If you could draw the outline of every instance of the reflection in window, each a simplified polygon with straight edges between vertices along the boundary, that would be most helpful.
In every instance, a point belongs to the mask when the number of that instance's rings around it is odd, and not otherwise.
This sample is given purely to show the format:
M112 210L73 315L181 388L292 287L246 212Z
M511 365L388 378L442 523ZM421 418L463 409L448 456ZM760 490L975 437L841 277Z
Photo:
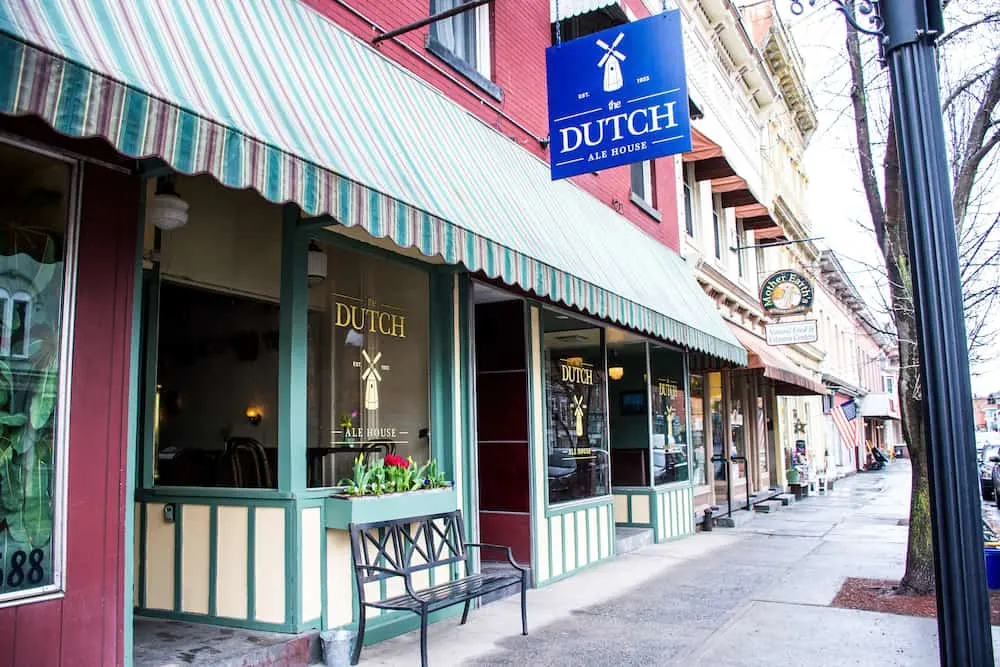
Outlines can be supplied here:
M691 435L692 459L692 479L695 484L707 484L707 469L706 465L709 454L705 437L704 377L700 375L690 375Z
M330 275L309 288L308 440L307 445L308 478L310 486L330 486L349 476L353 460L360 454L371 457L394 453L422 464L429 456L429 283L426 271L368 253L324 246Z
M612 449L612 482L614 486L647 486L651 485L650 460L650 440L649 389L647 381L647 346L645 342L620 342L608 344L608 377L610 437ZM615 330L615 338L623 338L622 332Z
M654 484L663 484L689 480L689 440L687 428L687 409L684 376L684 360L683 353L665 348L651 345L650 352L653 428L652 436L653 454Z
M277 486L277 422L279 305L272 302L166 282L161 285L157 385L158 405L153 430L157 465L154 479L159 485L273 488Z
M712 443L712 451L714 466L714 480L723 482L726 478L726 470L724 458L728 458L724 445L726 441L722 409L722 378L720 373L711 373L707 375L708 387L708 396L710 411L710 419Z
M65 492L57 487L57 465L63 444L65 426L60 408L61 351L68 335L64 327L64 290L72 167L66 163L0 142L0 172L5 176L0 184L0 392L0 479L2 494L0 520L0 603L35 593L41 588L61 584L59 553L63 548L56 504Z
M543 318L543 340L547 418L547 466L550 504L609 494L609 460L607 446L605 358L603 329L567 316L545 311Z

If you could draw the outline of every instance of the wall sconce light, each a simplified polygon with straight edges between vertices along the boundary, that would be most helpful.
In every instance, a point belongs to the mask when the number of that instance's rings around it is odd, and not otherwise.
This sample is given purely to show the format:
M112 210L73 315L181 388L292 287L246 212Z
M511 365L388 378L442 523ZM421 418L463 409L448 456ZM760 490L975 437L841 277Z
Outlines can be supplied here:
M618 381L622 379L624 375L624 369L616 353L612 352L609 357L609 361L608 374L611 380Z
M186 225L188 218L188 210L189 206L179 195L175 189L174 176L162 176L157 178L157 187L156 192L149 203L147 211L147 222L164 231L176 230Z
M315 241L310 241L308 249L307 265L308 285L315 285L320 283L326 279L327 275L327 255Z
M258 426L262 420L262 412L259 407L252 406L248 406L245 413L249 423L254 426Z

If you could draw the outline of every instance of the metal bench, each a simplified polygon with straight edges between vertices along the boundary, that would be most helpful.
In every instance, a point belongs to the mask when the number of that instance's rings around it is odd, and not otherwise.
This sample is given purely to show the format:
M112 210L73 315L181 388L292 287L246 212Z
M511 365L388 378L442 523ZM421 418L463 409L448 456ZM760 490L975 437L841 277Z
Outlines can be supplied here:
M431 613L459 603L465 603L461 624L466 624L472 601L486 594L515 585L520 585L522 634L527 635L526 597L528 569L515 562L510 546L465 542L461 511L449 513L405 518L396 520L350 525L351 546L359 601L359 626L351 663L356 666L363 645L366 620L366 607L413 612L420 617L421 667L427 667L427 636L428 618ZM473 573L469 549L503 551L511 568L487 573ZM413 574L448 565L454 577L461 562L466 562L466 575L420 590L414 589ZM401 578L405 593L385 599L367 600L365 585L391 578Z

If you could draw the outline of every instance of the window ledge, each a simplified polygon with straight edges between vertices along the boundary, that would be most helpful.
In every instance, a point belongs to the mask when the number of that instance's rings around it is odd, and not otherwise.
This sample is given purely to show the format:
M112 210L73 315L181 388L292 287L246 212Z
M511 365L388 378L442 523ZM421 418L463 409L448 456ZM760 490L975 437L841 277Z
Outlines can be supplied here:
M652 207L650 204L633 192L630 195L630 201L657 222L662 222L662 216L661 212Z
M432 36L427 37L426 47L428 51L457 71L476 86L498 101L503 102L503 91L498 85L479 72L468 63L457 56Z

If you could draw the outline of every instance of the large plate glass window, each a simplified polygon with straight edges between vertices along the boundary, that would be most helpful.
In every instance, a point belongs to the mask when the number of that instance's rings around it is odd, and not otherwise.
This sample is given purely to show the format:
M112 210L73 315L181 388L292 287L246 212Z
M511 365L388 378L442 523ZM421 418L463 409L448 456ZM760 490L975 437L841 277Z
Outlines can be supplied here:
M684 356L682 352L658 346L650 345L650 371L653 425L652 437L654 484L662 484L686 481L690 478L689 459L690 438L687 426L687 396L685 387Z
M326 279L313 278L309 289L308 406L307 477L310 486L331 486L349 476L353 460L359 455L369 458L394 453L421 465L429 458L429 277L422 269L373 254L314 243L310 252L324 253L329 271Z
M65 471L60 466L65 459L66 429L64 402L67 396L69 335L67 314L71 259L71 225L74 170L72 164L0 142L0 190L0 414L0 602L57 590L62 585L62 500L65 488Z
M607 405L604 348L604 332L602 328L566 315L545 311L543 317L543 341L546 397L547 459L549 503L559 503L609 494L609 462L606 413Z

